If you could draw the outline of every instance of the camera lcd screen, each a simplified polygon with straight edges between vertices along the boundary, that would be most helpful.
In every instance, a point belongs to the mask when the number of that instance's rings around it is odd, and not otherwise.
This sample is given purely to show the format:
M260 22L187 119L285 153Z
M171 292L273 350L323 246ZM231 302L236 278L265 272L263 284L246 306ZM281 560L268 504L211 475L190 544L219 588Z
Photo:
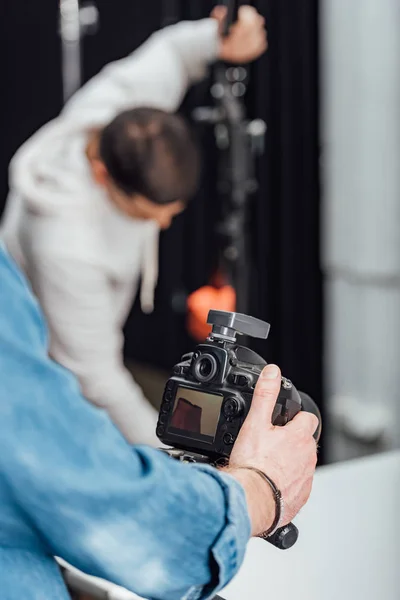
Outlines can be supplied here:
M211 394L185 388L179 386L177 390L172 415L168 429L170 433L188 437L201 441L212 444L214 440L217 429L223 398L222 395Z

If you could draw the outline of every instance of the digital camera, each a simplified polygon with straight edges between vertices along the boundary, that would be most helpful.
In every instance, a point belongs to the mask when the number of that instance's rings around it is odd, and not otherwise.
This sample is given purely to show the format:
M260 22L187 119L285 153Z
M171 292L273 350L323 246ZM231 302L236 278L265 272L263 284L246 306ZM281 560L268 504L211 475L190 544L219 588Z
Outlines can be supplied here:
M261 372L267 363L257 354L248 348L237 344L236 335L243 334L252 337L267 338L270 328L269 324L254 318L242 314L211 310L207 322L212 325L212 331L206 342L198 345L193 353L183 356L181 361L173 369L173 375L167 382L160 409L156 433L162 443L184 452L188 461L192 455L210 462L216 461L222 457L228 457L250 408L255 386ZM284 425L289 421L302 409L313 413L319 418L319 425L315 435L316 441L320 438L321 416L315 403L305 394L299 393L290 380L282 376L280 391L273 414L272 420L274 425Z

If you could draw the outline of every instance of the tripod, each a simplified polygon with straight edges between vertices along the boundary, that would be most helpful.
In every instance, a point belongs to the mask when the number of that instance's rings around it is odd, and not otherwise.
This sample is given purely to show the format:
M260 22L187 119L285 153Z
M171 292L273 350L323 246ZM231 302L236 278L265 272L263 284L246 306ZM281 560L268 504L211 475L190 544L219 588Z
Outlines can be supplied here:
M251 262L248 238L248 207L251 195L256 191L258 186L255 176L255 157L263 153L266 124L260 119L249 121L246 116L246 110L243 98L246 92L249 78L248 69L243 66L237 67L216 64L211 92L215 102L215 107L201 107L193 110L193 117L196 122L212 124L214 128L216 144L219 151L218 180L218 194L221 201L222 217L216 228L219 241L218 268L236 292L236 311L243 314L249 314L249 283ZM227 9L227 17L225 22L224 35L228 34L231 24L236 20L237 4L234 0L225 0L224 4Z

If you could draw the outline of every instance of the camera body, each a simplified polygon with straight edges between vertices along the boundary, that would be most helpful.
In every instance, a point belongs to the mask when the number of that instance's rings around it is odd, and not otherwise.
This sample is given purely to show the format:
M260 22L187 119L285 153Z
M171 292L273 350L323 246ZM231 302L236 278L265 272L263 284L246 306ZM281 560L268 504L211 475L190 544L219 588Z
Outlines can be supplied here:
M207 457L211 462L223 457L228 458L250 408L255 386L260 375L266 364L265 360L249 348L236 344L236 333L242 333L256 337L267 338L270 325L256 319L235 313L230 313L219 311L210 311L208 321L213 325L213 329L207 341L197 346L194 352L186 355L173 369L173 375L167 382L160 409L156 433L159 438L165 445ZM275 406L272 420L274 425L284 425L302 409L302 398L290 380L282 377L280 393Z
M255 386L262 371L266 364L265 360L249 348L237 344L235 335L239 334L266 339L269 332L269 324L239 313L210 310L207 322L212 325L212 331L206 342L199 344L193 352L184 356L173 369L173 374L166 385L160 409L156 432L158 437L170 449L164 450L171 458L184 462L199 462L215 464L222 458L228 458L250 408ZM305 394L298 392L290 380L282 377L280 391L273 412L272 421L274 425L286 425L301 409L313 413L319 418L319 424L314 436L317 442L321 431L321 416L315 402ZM287 549L297 542L298 530L293 523L289 523L265 539L277 548Z

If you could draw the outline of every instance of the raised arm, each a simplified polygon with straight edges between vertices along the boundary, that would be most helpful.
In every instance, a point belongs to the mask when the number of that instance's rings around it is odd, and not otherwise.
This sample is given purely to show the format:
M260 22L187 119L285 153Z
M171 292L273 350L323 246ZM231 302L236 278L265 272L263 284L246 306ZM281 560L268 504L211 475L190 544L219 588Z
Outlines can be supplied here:
M63 113L67 117L82 120L93 126L101 125L110 120L119 112L131 107L140 106L149 106L172 112L178 108L190 85L206 75L208 65L217 58L219 46L218 23L214 18L190 22L182 22L154 33L144 44L127 57L106 66L71 99L66 106Z
M264 19L252 6L243 6L239 9L237 21L231 28L228 36L222 37L221 33L226 11L223 7L217 7L213 12L211 18L194 21L185 21L156 32L141 46L127 57L108 65L78 92L67 104L62 114L66 117L89 126L98 127L111 120L117 113L129 108L140 106L148 106L172 112L178 108L190 85L199 80L206 75L208 65L218 59L235 63L246 63L256 59L267 49L267 39Z

